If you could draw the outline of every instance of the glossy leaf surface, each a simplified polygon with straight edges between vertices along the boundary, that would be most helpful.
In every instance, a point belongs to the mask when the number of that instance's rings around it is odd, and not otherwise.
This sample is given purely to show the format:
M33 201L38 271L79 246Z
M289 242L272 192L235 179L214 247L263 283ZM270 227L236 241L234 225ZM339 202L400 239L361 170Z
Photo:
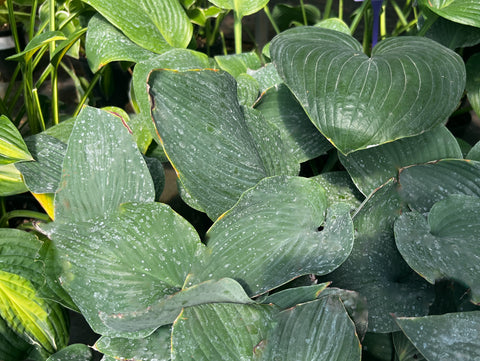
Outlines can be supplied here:
M62 349L49 357L46 361L63 361L67 360L78 361L92 361L92 354L91 350L88 345L82 344L72 344Z
M361 190L364 195L368 195L383 184L389 179L393 177L398 177L398 173L401 168L407 166L447 158L462 158L462 154L459 146L455 138L446 127L442 126L417 136L402 139L372 148L359 151L346 156L339 154L339 158L357 186Z
M402 197L408 204L413 209L421 213L427 213L434 204L452 194L461 194L480 197L480 162L467 160L441 160L441 161L408 167L400 170L400 193Z
M237 13L239 17L241 17L252 14L262 9L267 4L269 0L211 0L210 2L216 6L220 8L226 9L233 10Z
M352 361L361 359L361 346L356 334L354 325L339 298L334 296L327 296L315 301L304 303L280 312L276 318L277 323L275 328L268 337L266 350L261 360L267 361L280 359L291 361L295 360L302 361L319 360L340 361L347 360Z
M23 140L22 136L14 125L6 116L2 115L0 118L0 165L6 164L13 163L17 161L32 160L32 157L29 152L27 147Z
M409 339L428 361L443 360L474 360L480 358L480 339L479 335L480 325L480 311L470 312L453 313L435 316L429 316L417 318L397 318L396 321Z
M475 0L419 0L420 5L426 7L438 15L455 22L473 26L480 27L480 3Z
M394 181L390 181L367 198L354 216L354 223L356 234L353 250L345 262L334 272L320 278L321 282L332 281L333 287L356 291L367 298L368 310L368 330L372 332L379 332L383 333L396 331L398 328L391 316L392 313L399 315L424 315L428 313L429 305L433 298L433 293L431 287L409 267L396 248L393 231L394 220L401 214L402 204L397 192L397 187Z
M291 168L281 169L272 169L271 165L290 163L283 159L289 155L278 152L278 148L270 149L267 142L260 149L247 124L245 110L238 104L236 82L228 73L209 70L197 71L171 71L165 70L152 73L149 82L153 104L152 113L167 156L175 168L185 190L198 201L200 205L213 220L234 205L244 191L252 187L259 181L268 176L283 174L292 174ZM198 94L202 94L202 106L198 107Z
M93 72L97 71L107 64L113 61L130 61L136 63L140 61L146 60L155 55L150 51L136 44L126 36L117 28L100 15L96 14L90 20L88 24L88 28L85 45L88 63Z
M77 118L69 142L63 165L62 177L59 190L55 198L55 219L60 220L72 220L79 221L91 219L97 216L106 217L110 214L116 212L119 204L134 201L144 202L153 201L155 193L153 183L147 167L133 139L117 116L110 113L89 107L85 107Z
M92 6L104 17L111 23L122 31L126 36L139 45L144 48L157 53L161 53L174 47L185 48L189 44L193 31L193 27L178 0L165 0L161 1L149 0L141 0L134 2L127 0L83 0L88 4Z
M18 194L23 193L28 191L28 190L22 179L20 171L17 169L13 163L10 164L0 165L0 196L6 196Z
M259 295L303 274L326 274L339 266L349 256L353 243L353 227L349 212L349 206L345 204L337 204L327 209L327 204L323 189L314 181L304 178L279 176L264 179L255 187L244 193L237 204L217 221L207 233L207 246L210 253L204 265L200 264L193 271L193 279L201 280L228 277L238 280L244 287L249 295Z
M455 109L464 90L465 78L465 67L460 57L452 51L429 39L418 37L401 37L385 39L375 47L370 58L363 53L361 45L351 36L332 30L313 27L301 27L286 31L272 40L270 53L280 75L302 105L317 128L344 154L410 136L417 135L442 123ZM432 64L431 57L442 60Z
M480 198L462 195L452 195L434 204L428 216L428 221L420 214L415 212L403 214L395 224L395 235L397 247L406 261L414 270L431 283L439 279L450 278L460 281L470 287L472 302L480 304L480 246L478 240L480 236Z

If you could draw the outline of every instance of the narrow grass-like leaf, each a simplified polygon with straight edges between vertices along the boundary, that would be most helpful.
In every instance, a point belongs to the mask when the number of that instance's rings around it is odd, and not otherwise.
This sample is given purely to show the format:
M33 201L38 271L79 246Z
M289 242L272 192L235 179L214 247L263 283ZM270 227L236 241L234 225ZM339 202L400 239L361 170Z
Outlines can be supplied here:
M270 53L280 75L302 105L314 124L343 154L419 134L441 124L455 109L464 90L465 80L465 67L461 58L454 52L429 39L418 37L399 37L389 38L379 43L373 50L371 58L362 53L362 45L349 35L328 29L313 27L301 27L285 31L272 40ZM441 61L431 62L432 57Z
M416 318L397 318L396 321L409 339L428 361L445 360L456 360L460 361L475 360L480 358L480 311L474 311L422 317Z
M401 168L407 166L447 158L462 158L462 154L459 146L455 138L446 127L441 126L417 136L402 139L376 147L359 151L346 156L339 154L339 158L346 169L359 189L364 195L368 195L383 184L389 179L393 177L398 177L398 173Z
M42 48L47 46L50 42L63 40L67 39L61 31L47 31L36 36L28 43L23 51L11 56L5 59L9 60L13 60L25 62L29 62L32 58L35 53Z
M88 4L92 6L104 17L134 42L144 48L157 53L161 53L174 47L186 48L191 39L193 31L193 27L184 10L178 0L164 0L160 1L150 0L141 0L134 2L127 0L83 0Z
M255 187L244 193L237 204L217 221L207 233L207 245L210 252L205 264L196 264L193 270L192 281L229 277L238 280L244 287L249 295L257 295L265 292L304 274L326 274L338 267L349 256L353 243L353 227L349 212L349 206L345 204L336 204L328 209L324 192L317 182L304 178L279 176L264 179Z
M480 198L462 195L452 195L434 204L428 216L428 221L420 214L416 212L403 214L395 223L395 235L397 247L406 261L414 270L431 283L444 278L451 278L464 283L470 288L472 302L480 304L480 246L478 240L480 236Z
M33 159L21 135L17 129L14 125L6 116L2 115L0 118L0 165L12 163L19 161L31 160Z

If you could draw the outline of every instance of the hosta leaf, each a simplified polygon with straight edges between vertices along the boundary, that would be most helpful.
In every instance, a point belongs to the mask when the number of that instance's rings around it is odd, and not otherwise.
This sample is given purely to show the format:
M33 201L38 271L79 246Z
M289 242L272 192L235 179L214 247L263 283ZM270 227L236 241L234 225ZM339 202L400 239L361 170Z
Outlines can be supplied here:
M293 6L288 4L284 4L280 3L275 5L272 11L272 16L279 29L283 31L289 28L296 23L304 23L303 12L305 12L306 19L308 24L315 24L321 19L321 15L320 11L317 6L310 4L304 4L304 6Z
M100 317L144 310L161 299L180 290L193 263L200 254L201 245L198 235L190 224L164 204L158 203L125 203L114 211L110 211L110 217L101 216L81 222L54 222L40 227L52 239L57 249L57 260L62 266L61 283L92 327L96 332L107 335L118 336L129 334L123 330L117 331L105 326ZM138 335L149 334L161 324L149 329L142 328Z
M20 171L17 169L13 163L9 164L0 165L0 196L6 196L18 194L23 193L28 191L28 190L22 179Z
M368 332L362 342L362 351L364 352L366 360L371 359L377 361L391 361L394 354L394 347L391 333L378 333Z
M430 38L451 49L454 50L458 48L474 46L480 42L480 28L453 22L443 18L438 18L425 34L426 37ZM467 83L469 79L467 75Z
M229 73L234 77L237 78L240 74L247 73L248 70L256 70L260 68L262 64L260 59L258 55L254 52L247 53L235 54L227 55L223 55L215 56L214 58L220 69L221 69Z
M361 360L361 346L356 334L354 325L338 297L328 296L318 300L298 305L278 313L276 328L268 335L266 350L261 360L275 360L300 361L323 360L335 361L340 360Z
M393 223L402 211L402 205L397 192L397 187L394 181L390 181L374 192L361 206L354 217L354 223L356 234L353 250L345 262L337 270L319 279L323 282L332 280L332 286L356 291L367 298L368 308L368 330L374 332L395 332L398 328L390 315L394 313L398 315L424 315L428 313L429 305L433 297L432 288L412 270L404 260L396 248L393 231Z
M9 328L6 322L0 317L0 359L3 361L15 361L22 360L26 359L31 350L33 346L26 341Z
M59 190L55 198L55 219L60 220L68 220L83 221L97 216L106 217L116 211L119 204L134 201L144 202L153 201L155 193L153 183L147 167L132 137L116 116L107 112L89 107L85 107L78 116L69 141L63 165L63 172Z
M346 34L350 34L351 32L349 26L342 20L338 18L329 18L321 21L315 24L317 27L329 29L345 33Z
M406 261L414 270L431 283L438 279L451 278L462 282L470 287L473 303L480 303L480 246L478 240L480 236L480 198L462 195L452 195L434 204L428 216L428 221L420 214L416 212L403 214L395 223L395 236L398 249Z
M453 313L441 315L430 316L415 318L397 318L396 320L402 330L415 346L428 361L443 360L477 360L480 356L480 339L479 335L480 325L480 311L472 312Z
M480 162L467 160L441 160L441 161L408 167L400 170L400 193L411 208L421 213L427 213L434 204L452 194L461 194L480 197Z
M327 201L329 205L339 202L343 202L349 204L353 210L359 207L364 198L355 186L347 172L343 171L337 171L331 172L322 173L317 176L311 178L320 184L325 190Z
M320 132L316 129L307 116L288 88L282 84L277 87L273 87L265 91L254 107L261 112L266 119L276 124L280 130L282 139L288 146L289 150L299 163L312 159L324 153L331 148L331 145Z
M38 346L47 352L52 353L66 345L68 338L68 330L64 314L60 306L54 302L49 301L38 296L37 292L44 281L42 263L36 260L36 255L41 245L39 241L34 235L14 229L0 229L0 315L5 321L9 327L31 344Z
M236 76L237 88L237 95L239 103L243 106L247 107L251 107L255 103L258 98L259 92L259 85L257 81L251 76L245 73Z
M425 359L406 336L403 332L396 332L392 334L393 342L395 347L395 351L396 357L395 361L425 361Z
M323 189L314 181L305 178L280 176L264 179L255 187L244 193L237 204L217 221L207 233L208 247L210 254L204 265L198 263L192 272L194 280L217 279L228 276L239 281L244 287L249 295L258 295L300 276L308 273L325 274L338 267L350 253L353 242L353 229L348 205L339 203L328 209Z
M88 63L93 72L97 71L107 64L113 61L127 61L136 62L147 60L156 54L138 45L127 37L117 28L110 23L98 13L89 20L85 46Z
M421 133L443 123L456 107L464 89L465 79L465 67L461 58L454 52L429 39L418 37L395 37L384 40L375 47L370 58L362 53L362 47L352 36L332 30L313 27L302 27L289 30L277 36L272 42L270 53L280 75L302 105L316 127L344 154ZM432 64L431 56L442 60Z
M468 98L472 107L478 116L480 116L480 57L480 53L477 53L469 58L466 64L467 77L466 88Z
M480 141L478 141L470 150L466 156L465 158L471 160L480 161Z
M288 154L283 154L272 148L270 153L264 148L260 149L246 124L244 109L238 104L236 84L233 78L227 73L208 70L182 72L165 70L152 73L149 82L153 105L152 113L166 153L175 168L185 190L194 197L212 220L233 206L244 191L252 187L259 181L267 176L292 173L290 167L272 174L267 163L287 164ZM203 105L198 107L200 93ZM268 152L268 159L264 157Z
M9 60L13 60L25 62L29 62L32 58L35 53L42 48L48 47L49 43L54 41L65 40L66 38L62 31L46 31L36 36L28 43L23 51L11 56L5 59Z
M12 163L19 161L32 160L32 156L30 154L26 145L23 140L22 136L14 125L6 116L2 115L0 118L0 165Z
M247 74L251 75L252 77L256 79L259 85L259 89L260 93L264 92L268 89L275 86L282 84L283 80L279 76L277 71L275 67L272 63L269 63L264 66L256 70L247 70Z
M209 304L187 308L181 313L173 325L172 338L172 360L178 361L189 360L203 361L220 360L226 361L253 360L262 350L262 346L269 330L273 325L273 316L278 310L270 305Z
M442 17L458 23L479 27L480 27L480 3L475 0L420 0L419 3L422 7L425 7Z
M114 338L106 336L101 337L95 344L95 349L117 360L125 359L139 361L150 361L154 360L161 361L169 361L171 352L170 350L171 342L171 326L169 325L158 329L152 334L144 338L137 339L119 338Z
M253 302L246 294L238 282L228 278L224 278L217 281L207 281L181 290L181 291L174 293L143 309L138 311L112 315L101 314L103 321L109 326L118 330L131 332L148 328L155 328L162 325L173 323L183 308L202 304L221 303L240 303L247 304Z
M241 17L252 14L260 10L265 6L266 6L269 0L210 0L211 3L220 8L226 9L233 10L238 14L237 16Z
M92 361L92 354L91 350L88 345L80 344L72 344L62 349L49 357L46 361L63 361L67 360L78 361Z
M462 154L459 146L455 138L446 127L442 126L417 136L402 139L376 147L359 151L346 156L339 154L339 158L346 169L359 189L364 195L368 195L377 188L393 177L398 177L398 171L403 167L410 165L446 158L462 158Z
M26 139L26 143L34 159L30 162L24 162L16 164L16 168L21 172L25 183L29 190L34 193L55 193L58 187L61 177L62 166L67 147L66 144L51 136L44 134L37 134Z
M318 298L324 290L328 287L329 283L323 283L314 285L290 288L277 292L276 292L262 300L262 303L267 304L271 303L276 305L282 309L285 309L296 306L298 304L307 302L312 301Z
M186 48L191 39L193 31L193 27L178 0L165 0L161 1L149 0L141 0L134 2L127 0L82 0L92 6L104 17L134 42L144 48L157 53L161 53L174 47Z

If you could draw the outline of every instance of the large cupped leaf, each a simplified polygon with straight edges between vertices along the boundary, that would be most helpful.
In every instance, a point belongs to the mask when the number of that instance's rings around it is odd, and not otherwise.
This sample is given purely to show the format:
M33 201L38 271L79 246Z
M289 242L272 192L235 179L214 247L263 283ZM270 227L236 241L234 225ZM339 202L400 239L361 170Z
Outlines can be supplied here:
M458 143L455 138L446 127L441 126L417 136L402 139L376 147L359 151L348 155L348 156L339 155L340 160L349 173L355 183L362 193L367 196L377 188L393 177L398 177L398 173L401 168L407 166L447 158L462 158L462 154Z
M191 195L213 220L234 205L244 191L252 187L265 177L282 174L295 175L298 171L297 164L288 152L282 150L283 144L279 136L279 132L269 124L255 110L242 108L238 103L236 81L227 73L211 70L181 71L162 70L152 73L149 82L153 105L152 112L159 135L166 153L174 167L185 191ZM265 131L270 128L269 139L265 139Z
M62 176L58 192L55 198L55 217L60 221L74 220L79 221L86 220L97 216L104 217L116 212L119 204L126 202L146 202L153 201L155 193L153 183L147 167L132 137L116 116L107 112L89 107L85 107L77 118L69 140L63 166Z
M440 16L450 20L456 22L477 27L480 27L480 3L476 0L420 0L419 2L421 6L427 8Z
M164 0L160 1L152 0L141 0L134 2L127 0L82 0L94 7L101 15L118 28L129 38L134 42L144 48L157 53L161 53L173 47L186 48L191 39L193 31L193 27L190 21L178 0Z
M429 305L433 298L432 287L414 272L403 259L395 244L393 229L394 222L401 213L403 205L398 195L396 183L391 180L365 200L354 217L354 223L356 234L353 250L347 260L334 272L320 278L320 281L332 281L332 286L356 291L367 298L368 310L368 330L372 332L380 332L385 333L395 331L399 328L390 315L422 316L428 313Z
M412 209L422 213L427 213L434 204L452 194L461 194L480 197L480 162L468 160L447 160L446 160L408 167L401 169L399 181L401 186L400 193L402 197Z
M100 316L104 318L109 315L120 320L123 313L142 311L151 305L181 289L190 270L200 253L202 245L196 232L190 224L173 211L169 206L159 203L127 203L112 211L107 219L103 216L80 222L76 221L55 222L42 226L42 230L52 239L57 249L56 257L62 268L60 277L61 283L92 327L97 332L114 336L129 334L119 326L115 329L105 326ZM139 330L131 328L131 332L138 331L143 335L150 333L161 324L154 327L139 327Z
M452 195L434 204L428 216L428 221L420 214L416 212L402 214L395 224L395 236L398 249L406 261L414 270L431 283L439 279L450 278L460 281L468 286L474 303L480 304L480 198L471 196L459 195Z
M210 2L216 6L225 9L233 10L237 13L239 17L241 17L252 14L260 10L265 6L266 6L269 0L211 0Z
M7 325L26 341L40 348L43 352L52 353L65 346L68 340L68 328L62 308L56 303L45 299L38 295L38 291L44 282L43 267L42 262L37 261L36 257L41 245L40 241L34 235L15 229L0 229L0 315Z
M309 273L326 274L338 267L349 256L353 243L353 226L349 213L350 207L342 203L335 204L328 209L324 191L316 181L305 178L280 176L264 179L255 187L243 194L238 203L218 220L207 233L209 255L204 264L195 264L191 281L229 277L238 280L245 288L250 295L258 295L300 276Z
M443 123L457 106L465 85L465 67L463 61L456 53L429 39L418 37L405 37L389 38L376 45L370 58L362 52L362 47L352 36L332 30L310 27L303 27L289 30L279 35L272 41L270 53L280 75L297 98L316 127L344 154L421 133ZM432 57L438 61L432 62Z
M422 317L416 318L397 318L396 321L405 334L428 361L446 360L471 361L480 359L480 311L474 311Z
M276 316L277 325L267 338L265 353L261 359L263 361L283 360L288 361L308 361L317 360L340 361L353 361L361 359L361 346L355 331L355 325L349 317L340 299L334 296L326 296L318 300L298 305L281 312Z

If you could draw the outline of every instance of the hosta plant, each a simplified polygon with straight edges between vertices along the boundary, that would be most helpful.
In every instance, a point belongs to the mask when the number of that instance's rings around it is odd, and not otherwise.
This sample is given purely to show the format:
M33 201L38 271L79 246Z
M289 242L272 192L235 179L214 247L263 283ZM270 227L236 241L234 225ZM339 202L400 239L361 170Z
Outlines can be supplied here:
M134 62L131 88L133 114L119 108L84 106L76 118L24 139L5 115L0 136L0 166L19 171L14 192L29 190L47 212L25 230L1 228L0 359L91 360L88 345L68 345L66 308L81 313L93 330L100 335L93 348L103 354L103 360L328 360L475 360L480 358L480 145L469 146L451 133L449 119L465 110L480 113L479 55L463 58L454 50L476 45L464 27L480 34L479 5L466 0L419 2L422 14L417 31L407 25L412 3L403 11L391 0L400 20L392 35L410 30L409 36L390 36L379 28L379 42L370 51L368 35L363 45L351 35L362 15L369 21L378 14L365 1L349 27L341 18L328 18L313 26L294 26L277 34L261 53L241 53L212 57L188 48L200 17L234 10L237 28L242 17L260 11L268 1L211 1L212 10L195 1L123 2L86 0L98 13L91 18L86 37L86 53L93 72L111 61ZM158 201L165 182L162 162L174 168L184 208L175 208ZM308 7L299 7L305 21ZM366 34L378 32L367 25Z

